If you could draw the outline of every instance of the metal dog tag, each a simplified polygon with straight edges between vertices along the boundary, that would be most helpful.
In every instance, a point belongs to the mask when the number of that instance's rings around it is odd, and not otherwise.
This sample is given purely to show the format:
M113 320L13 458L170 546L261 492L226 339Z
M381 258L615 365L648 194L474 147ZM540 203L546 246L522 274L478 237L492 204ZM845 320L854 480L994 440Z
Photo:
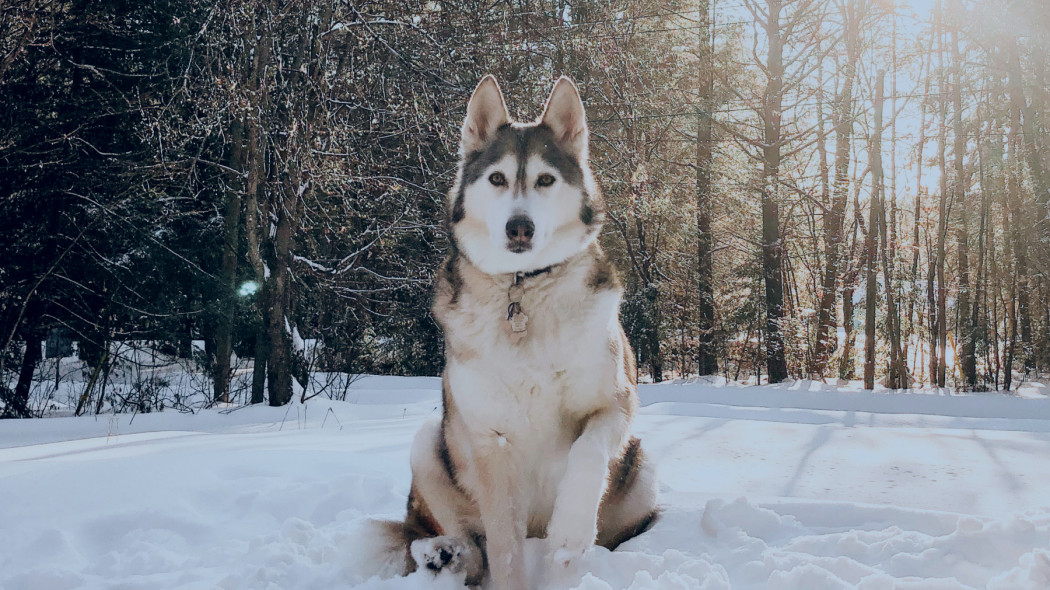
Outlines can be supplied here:
M510 339L515 344L521 341L526 336L528 316L522 310L520 302L512 301L508 307L507 319L510 329Z
M511 328L514 333L525 333L527 329L528 316L518 309L510 318Z
M524 295L524 287L522 284L522 276L519 272L515 276L508 292L508 297L510 301L507 312L507 320L511 328L510 338L513 343L517 344L526 336L528 317L523 311L521 302Z

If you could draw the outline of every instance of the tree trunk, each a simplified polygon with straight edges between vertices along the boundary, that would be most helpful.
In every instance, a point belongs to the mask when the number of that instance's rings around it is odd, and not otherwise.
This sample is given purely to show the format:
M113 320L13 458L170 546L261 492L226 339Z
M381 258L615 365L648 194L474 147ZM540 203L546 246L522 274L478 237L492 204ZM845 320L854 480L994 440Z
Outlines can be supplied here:
M847 260L851 261L843 277L843 293L842 297L843 327L844 333L842 350L839 361L839 378L845 380L851 380L855 378L855 361L854 357L856 338L854 327L855 306L854 302L855 290L859 272L857 266L853 264L857 254L858 238L857 234L863 219L854 220L850 234L850 248ZM855 197L854 209L859 211L859 206Z
M1039 281L1043 304L1043 334L1040 340L1042 349L1041 353L1042 365L1036 365L1036 370L1041 366L1044 368L1050 367L1050 282L1044 276L1040 276Z
M265 287L266 303L264 311L269 352L267 367L269 402L270 406L279 406L287 404L292 398L291 296L292 289L290 272L291 256L291 237L292 215L287 209L285 202L276 202L275 206L277 219L274 239L267 240L268 259L270 274Z
M849 193L849 174L851 143L854 120L854 108L853 89L860 52L860 23L866 11L864 4L844 3L842 9L847 60L842 76L842 87L834 105L834 124L836 139L833 198L824 220L825 263L817 316L817 329L814 347L813 362L810 372L813 378L822 378L833 350L835 319L835 308L841 251L844 237L843 226Z
M871 153L871 161L873 181L868 223L868 232L865 238L865 265L866 287L864 389L874 389L875 375L875 363L877 343L876 336L876 325L877 281L879 221L883 216L882 205L883 177L881 150L882 118L884 87L884 72L879 72L876 89L875 108L875 127L873 134Z
M912 281L917 281L919 277L920 241L920 228L922 224L922 197L924 193L922 183L924 164L924 150L926 139L925 131L926 125L926 104L930 94L931 80L929 63L932 59L933 40L931 36L928 54L927 71L924 94L920 109L920 121L917 151L917 179L914 203L914 214L912 240L912 260L910 277ZM911 335L919 333L916 324L921 324L921 319L916 317L915 308L919 295L910 289L908 297L907 321L909 329L905 340L910 340ZM920 383L924 382L923 377L923 366L915 364L915 374L919 377ZM931 285L932 276L928 278L927 283ZM927 308L932 312L932 304ZM921 349L921 341L916 348ZM907 351L907 343L904 350Z
M928 249L929 265L927 276L927 293L929 365L929 381L932 386L939 386L939 329L940 325L938 311L937 270L938 266L935 256Z
M317 31L307 23L308 14L304 11L300 14L298 27L283 32L282 40L287 41L291 55L283 91L286 104L279 119L282 132L277 140L278 147L275 154L275 180L278 187L270 197L269 222L275 225L264 249L268 258L270 275L267 281L267 304L266 317L269 340L269 357L267 365L269 402L272 406L284 405L291 400L293 377L299 373L292 338L295 324L292 269L294 240L293 231L298 228L302 212L304 194L309 190L309 180L303 172L303 160L308 157L315 110L311 81L307 79L314 61L312 57L317 48L310 31ZM294 110L301 119L291 120ZM330 12L320 20L330 20Z
M713 131L713 95L714 91L713 40L713 30L710 23L710 0L699 0L699 37L698 42L701 110L698 114L696 148L696 193L698 244L697 260L698 282L698 332L697 363L699 375L714 375L718 372L715 336L715 318L712 257L713 237L711 233L712 183L713 153L712 149Z
M267 331L260 320L256 330L256 337L254 353L251 400L251 404L257 404L265 401L265 391L267 371L267 367L269 359L269 341Z
M1025 153L1034 184L1038 186L1038 180L1044 173L1035 144L1035 133L1033 117L1024 94L1019 57L1019 50L1015 41L1008 46L1008 82L1011 107L1011 151L1014 164L1012 168L1016 192L1012 198L1013 223L1011 229L1014 246L1017 280L1017 317L1019 324L1022 362L1026 373L1034 369L1034 353L1030 307L1030 296L1032 289L1032 279L1029 275L1029 266L1028 262L1031 219L1041 219L1038 210L1027 214L1023 209L1025 204L1021 194L1021 164L1018 152L1026 145Z
M784 342L781 327L784 312L783 261L783 246L780 234L779 205L779 171L781 160L782 133L781 126L785 68L783 62L783 41L781 37L780 20L781 4L779 0L766 0L769 11L766 27L768 46L767 73L768 78L764 95L763 114L764 135L761 198L762 222L762 257L766 307L766 363L769 383L779 383L787 378L787 371Z
M194 320L192 314L187 314L182 322L181 328L177 333L176 349L178 358L185 359L193 359L193 346ZM190 297L186 307L192 310L195 297ZM192 291L190 287L186 286L184 291L192 293Z
M994 232L988 227L989 211L989 201L985 175L984 154L987 141L980 137L978 144L979 185L981 200L978 239L978 258L973 303L969 320L970 338L976 359L976 347L979 342L988 342L987 333L982 337L981 333L986 327L986 320L989 310L986 291L989 246ZM982 389L987 389L987 377L993 368L992 363L988 362L987 346L982 346L986 352L986 368L982 382ZM998 359L998 335L991 340L996 350L996 359ZM976 366L974 366L973 387L977 387ZM996 372L995 379L995 386L998 390L998 376ZM990 137L992 127L990 119L988 123ZM992 99L989 95L988 100L990 105Z
M243 190L240 171L243 165L242 156L243 125L241 121L234 121L231 133L231 154L229 160L229 166L234 172L227 175L228 186L226 191L225 226L225 234L220 276L222 292L220 302L220 308L215 333L215 352L212 376L215 402L229 403L229 383L233 328L236 306L237 274L238 268L239 234L241 223L241 194Z
M26 347L24 352L17 382L11 399L4 413L4 417L23 418L31 417L29 409L29 400L32 383L36 368L42 356L41 352L43 337L42 332L35 328L24 330Z
M110 340L106 340L107 353L103 356L102 371L102 382L96 402L95 413L96 416L100 414L104 406L105 400L105 393L108 387L108 382L112 367L112 363L109 361L108 348L110 345Z
M887 379L889 389L903 389L910 386L906 358L901 346L900 318L896 291L894 286L895 234L891 225L887 223L886 200L881 196L885 194L884 185L884 174L881 151L882 143L884 95L884 72L880 71L877 82L877 93L875 109L875 125L871 160L874 177L878 178L878 184L880 188L878 230L882 254L883 281L885 285L887 310L886 317L886 331L889 342L890 355Z
M947 289L945 283L945 248L948 210L947 195L948 191L946 154L947 130L947 112L946 87L944 71L944 40L942 3L938 0L935 10L935 18L938 28L938 51L941 74L940 91L940 125L939 148L939 165L941 174L936 257L935 265L936 273L936 327L937 341L934 349L938 354L931 354L931 364L932 376L938 387L945 387L946 381L947 316L946 309Z
M1036 123L1036 114L1024 94L1020 57L1016 39L1011 37L1007 48L1009 96L1013 107L1020 112L1022 119L1022 132L1026 146L1025 152L1035 194L1035 198L1039 211L1036 218L1040 236L1050 243L1050 176L1043 162L1044 149L1040 141L1040 135Z
M1008 221L1008 227L1005 231L1004 241L1009 247L1008 256L1012 253L1013 271L1011 275L1007 312L1008 324L1007 328L1008 338L1005 349L1004 388L1008 391L1012 389L1013 371L1019 335L1022 342L1022 359L1026 359L1024 351L1028 344L1023 337L1027 335L1022 329L1019 333L1019 322L1028 320L1028 305L1027 244L1023 229L1026 217L1022 211L1020 164L1017 153L1020 148L1020 112L1015 105L1011 105L1011 116L1010 131L1007 139L1006 190L1003 196L1003 219Z
M976 386L976 363L974 329L970 322L971 314L976 315L976 310L971 310L971 305L976 306L980 303L974 298L971 289L969 255L969 209L966 202L966 191L968 180L964 167L964 157L966 152L967 140L963 126L961 88L961 58L958 39L958 29L953 27L952 34L953 87L952 98L954 104L953 123L954 147L954 176L953 195L954 205L959 209L959 220L956 230L959 281L957 310L960 347L959 362L964 387L971 392ZM961 6L955 5L961 11Z
M268 62L271 49L271 32L269 26L263 26L261 34L253 52L254 60L251 71L251 82L253 90L249 95L251 114L245 120L247 139L244 156L246 171L244 212L245 221L244 228L247 245L247 257L253 269L258 289L255 296L259 313L256 319L256 337L253 370L251 403L255 404L264 402L268 362L270 350L266 316L268 286L266 266L263 260L261 236L269 234L269 215L260 210L260 197L263 181L266 177L267 150L263 135L261 115L268 102L262 92L263 87L264 65Z
M104 368L108 363L109 341L104 341L94 368L88 382L85 387L79 399L74 415L79 417L90 400L95 385ZM103 391L100 396L104 395Z

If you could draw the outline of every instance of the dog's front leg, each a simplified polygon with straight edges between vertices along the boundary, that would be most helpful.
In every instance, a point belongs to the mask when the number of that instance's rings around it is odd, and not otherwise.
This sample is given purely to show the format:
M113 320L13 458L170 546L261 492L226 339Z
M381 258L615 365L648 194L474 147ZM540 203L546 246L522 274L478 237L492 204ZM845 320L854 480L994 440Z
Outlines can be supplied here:
M524 555L524 541L526 534L526 521L524 508L515 501L518 496L515 489L515 463L508 450L505 440L499 437L501 444L490 445L476 454L476 465L481 492L476 498L486 538L485 546L491 578L497 590L526 590Z
M557 564L567 566L586 552L594 543L597 533L597 513L607 485L610 458L623 443L627 428L627 419L623 412L611 409L591 417L569 451L565 474L559 484L553 513L548 529L547 541L551 559Z

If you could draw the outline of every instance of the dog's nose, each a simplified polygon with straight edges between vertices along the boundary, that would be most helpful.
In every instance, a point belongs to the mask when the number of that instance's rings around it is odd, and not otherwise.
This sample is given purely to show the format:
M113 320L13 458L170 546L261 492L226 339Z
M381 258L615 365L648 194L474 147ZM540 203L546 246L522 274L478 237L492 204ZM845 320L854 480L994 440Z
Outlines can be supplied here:
M530 243L535 231L535 226L532 220L528 217L524 215L515 215L509 219L506 225L506 235L511 242L525 244Z

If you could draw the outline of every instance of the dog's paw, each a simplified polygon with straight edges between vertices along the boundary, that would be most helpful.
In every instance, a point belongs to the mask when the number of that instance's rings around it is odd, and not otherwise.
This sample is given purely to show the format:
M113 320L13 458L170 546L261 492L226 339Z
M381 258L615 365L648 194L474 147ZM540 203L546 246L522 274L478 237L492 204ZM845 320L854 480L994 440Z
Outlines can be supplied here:
M548 552L549 558L554 565L564 567L570 567L592 548L595 534L588 530L585 534L568 535L555 533L548 536Z
M414 541L411 545L411 554L418 567L426 569L434 573L445 571L453 573L461 573L466 566L464 556L467 551L467 546L459 538L447 536L438 536Z

